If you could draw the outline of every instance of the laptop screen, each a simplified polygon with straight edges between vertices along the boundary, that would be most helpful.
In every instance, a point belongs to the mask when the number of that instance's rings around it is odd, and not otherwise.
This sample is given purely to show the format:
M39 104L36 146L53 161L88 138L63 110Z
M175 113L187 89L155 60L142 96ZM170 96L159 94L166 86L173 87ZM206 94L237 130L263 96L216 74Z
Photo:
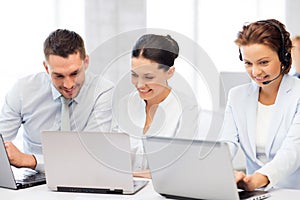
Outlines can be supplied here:
M238 191L236 186L230 154L228 147L226 143L195 140L180 139L156 137L147 137L143 140L154 187L157 192L165 196L196 198L201 199L239 199Z
M93 191L110 191L117 191L117 193L134 193L133 176L131 165L131 155L129 134L123 133L112 133L90 132L74 132L46 131L42 133L42 143L44 155L45 168L48 187L53 190L68 190L69 187L74 191Z

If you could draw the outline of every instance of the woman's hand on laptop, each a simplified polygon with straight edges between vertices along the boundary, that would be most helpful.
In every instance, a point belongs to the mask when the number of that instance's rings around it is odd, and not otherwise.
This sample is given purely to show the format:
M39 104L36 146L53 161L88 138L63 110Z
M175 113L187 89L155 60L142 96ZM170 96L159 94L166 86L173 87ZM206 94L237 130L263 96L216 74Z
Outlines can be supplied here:
M241 172L235 172L236 182L239 189L242 189L248 191L252 191L258 188L260 188L266 186L269 182L269 181L268 177L264 175L257 172L251 175L247 176L245 176L245 173L243 179L242 176L243 176Z
M242 171L234 171L235 179L236 183L238 183L243 180L243 178L247 177L246 176L244 172Z
M133 172L133 176L135 177L144 178L152 179L151 178L150 170L141 170L143 171L139 171Z
M37 163L35 157L32 155L26 154L21 152L12 142L8 141L6 143L5 141L5 146L10 163L12 165L19 168L21 167L25 167L33 169L35 169Z

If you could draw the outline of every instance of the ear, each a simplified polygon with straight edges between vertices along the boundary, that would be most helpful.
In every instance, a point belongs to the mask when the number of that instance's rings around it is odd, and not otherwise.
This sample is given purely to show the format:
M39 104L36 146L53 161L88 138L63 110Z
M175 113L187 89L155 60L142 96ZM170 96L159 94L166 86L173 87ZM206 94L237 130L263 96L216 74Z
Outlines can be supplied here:
M84 60L84 65L85 69L87 69L89 64L89 56L87 54Z
M173 66L171 66L167 72L168 79L169 79L174 75L175 71L175 67Z
M43 64L45 69L48 74L49 74L49 68L46 62L47 61L43 61Z

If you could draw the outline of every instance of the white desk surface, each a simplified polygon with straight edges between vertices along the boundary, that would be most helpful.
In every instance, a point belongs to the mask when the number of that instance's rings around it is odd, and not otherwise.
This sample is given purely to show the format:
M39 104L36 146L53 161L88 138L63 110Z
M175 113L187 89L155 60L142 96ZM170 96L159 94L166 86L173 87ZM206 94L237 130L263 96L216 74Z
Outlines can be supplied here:
M56 192L50 191L46 185L42 185L20 190L15 190L0 188L0 195L1 199L10 200L41 200L39 199L48 200L87 200L106 199L115 200L120 199L125 200L129 199L150 200L160 200L165 198L161 196L157 193L154 190L151 182L149 182L146 187L145 187L134 195L114 195L98 194L76 193L72 193ZM271 191L271 197L267 200L282 200L286 199L293 200L300 200L300 190L279 189L277 190Z

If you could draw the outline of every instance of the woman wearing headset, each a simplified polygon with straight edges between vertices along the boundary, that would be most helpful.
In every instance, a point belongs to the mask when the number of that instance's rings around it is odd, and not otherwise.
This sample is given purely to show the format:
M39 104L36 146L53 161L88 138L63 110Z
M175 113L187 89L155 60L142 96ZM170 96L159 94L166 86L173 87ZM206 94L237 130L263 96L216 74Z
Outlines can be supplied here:
M274 186L279 187L300 189L300 91L300 81L288 75L291 65L291 52L292 44L284 25L275 19L254 22L243 26L243 30L239 32L235 42L239 47L240 55L240 59L244 62L245 68L249 76L253 81L251 83L233 88L229 93L222 132L222 140L228 143L232 154L234 155L239 144L246 157L246 173L236 171L235 174L237 184L239 188L250 191L264 186L266 190Z

